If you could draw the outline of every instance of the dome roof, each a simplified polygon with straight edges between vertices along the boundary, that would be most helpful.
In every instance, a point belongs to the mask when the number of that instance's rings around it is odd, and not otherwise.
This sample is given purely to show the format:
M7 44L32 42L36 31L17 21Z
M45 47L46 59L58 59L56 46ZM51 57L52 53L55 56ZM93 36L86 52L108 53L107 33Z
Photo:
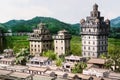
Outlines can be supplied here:
M58 32L59 33L68 33L68 31L64 29Z
M92 6L94 7L98 7L98 5L96 3Z
M45 23L40 23L36 26L39 28L45 28Z

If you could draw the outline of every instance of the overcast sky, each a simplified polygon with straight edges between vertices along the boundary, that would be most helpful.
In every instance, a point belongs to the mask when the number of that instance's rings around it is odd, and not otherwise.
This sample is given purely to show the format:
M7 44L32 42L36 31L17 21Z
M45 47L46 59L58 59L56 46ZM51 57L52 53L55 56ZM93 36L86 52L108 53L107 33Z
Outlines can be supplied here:
M101 15L104 16L106 17L104 18L108 18L110 19L115 18L119 16L120 16L120 0L0 0L0 22L2 23L12 19L30 19L36 16L39 16L52 17L68 23L79 23L80 19L85 18L90 15L90 11L92 10L93 4L97 3L99 6L99 11L101 11Z

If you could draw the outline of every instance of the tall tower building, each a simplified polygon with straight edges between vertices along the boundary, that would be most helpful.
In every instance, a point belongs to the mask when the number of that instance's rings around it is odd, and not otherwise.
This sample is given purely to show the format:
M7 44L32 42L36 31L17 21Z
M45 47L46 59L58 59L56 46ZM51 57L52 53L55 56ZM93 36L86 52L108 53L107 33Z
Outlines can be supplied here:
M37 25L37 29L34 29L34 32L30 35L29 39L30 43L30 54L34 55L39 53L40 54L44 51L50 50L52 47L52 37L49 31L46 27L45 24L41 23Z
M110 21L108 19L104 21L104 17L102 17L100 16L100 12L98 10L98 6L99 5L95 4L93 6L93 11L90 12L90 16L86 17L86 20L83 19L80 21L81 25L81 30L82 46L82 53L83 57L98 57L102 54L107 54L108 50L108 37L110 26Z
M65 54L65 53L69 53L70 51L70 43L71 35L67 32L69 31L64 30L60 30L62 31L59 31L57 35L53 36L54 42L54 49L55 53L59 56Z

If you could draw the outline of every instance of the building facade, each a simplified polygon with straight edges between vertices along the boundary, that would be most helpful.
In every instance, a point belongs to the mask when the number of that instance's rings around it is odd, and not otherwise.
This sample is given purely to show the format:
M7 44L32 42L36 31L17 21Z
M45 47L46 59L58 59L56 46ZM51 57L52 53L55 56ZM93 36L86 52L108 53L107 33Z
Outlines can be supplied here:
M99 55L104 53L107 54L108 48L108 37L110 26L110 21L108 19L104 21L104 17L102 17L100 16L100 12L98 10L98 6L99 5L95 4L93 6L93 11L90 12L90 16L89 16L85 19L87 20L83 19L80 21L81 25L81 30L82 46L82 53L83 57L99 57Z
M41 23L37 25L37 29L34 29L34 32L30 35L29 39L30 43L30 53L31 55L35 55L37 53L38 54L39 53L40 54L44 51L46 51L52 48L52 37L49 31L46 27L44 23Z
M63 30L62 30L58 32L58 34L53 36L54 42L54 49L55 53L59 56L65 54L65 53L69 53L70 51L70 45L71 35L67 32L69 31Z

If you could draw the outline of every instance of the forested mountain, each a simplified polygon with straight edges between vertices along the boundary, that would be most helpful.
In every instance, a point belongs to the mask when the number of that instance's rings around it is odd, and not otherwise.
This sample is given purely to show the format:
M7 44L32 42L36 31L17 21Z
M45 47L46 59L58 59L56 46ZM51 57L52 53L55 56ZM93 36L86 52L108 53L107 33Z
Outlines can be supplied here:
M46 23L47 26L51 33L56 33L60 30L65 29L67 30L72 34L78 35L79 33L79 24L78 26L65 23L53 18L47 17L37 17L33 18L29 20L11 20L5 23L2 24L8 29L12 29L13 32L32 32L32 29L37 27L35 26L41 22Z
M111 20L111 27L120 27L120 16Z

